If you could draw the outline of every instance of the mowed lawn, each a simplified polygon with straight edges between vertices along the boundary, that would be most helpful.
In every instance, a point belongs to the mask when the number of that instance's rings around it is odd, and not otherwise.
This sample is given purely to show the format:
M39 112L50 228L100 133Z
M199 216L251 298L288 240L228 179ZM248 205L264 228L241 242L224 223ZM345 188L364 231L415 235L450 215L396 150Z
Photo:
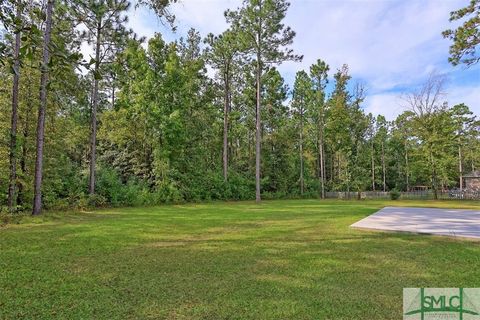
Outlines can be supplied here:
M480 287L480 242L439 237L354 230L349 225L387 205L450 207L480 209L479 202L437 201L346 201L292 200L288 201L266 201L259 205L249 202L176 205L147 208L110 209L87 213L48 214L40 218L27 218L19 225L11 225L0 229L0 319L383 319L400 319L402 312L402 288L407 287Z

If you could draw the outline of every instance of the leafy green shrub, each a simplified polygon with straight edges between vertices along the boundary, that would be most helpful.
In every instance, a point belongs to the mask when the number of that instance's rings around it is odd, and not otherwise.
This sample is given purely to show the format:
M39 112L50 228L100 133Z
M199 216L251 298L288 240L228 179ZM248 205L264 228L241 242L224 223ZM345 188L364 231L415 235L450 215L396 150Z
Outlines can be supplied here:
M8 224L16 224L20 223L21 219L23 218L24 214L18 213L14 214L7 212L2 212L4 211L0 212L0 227L2 227Z
M89 208L89 197L82 193L74 205L76 207L79 209L84 210Z
M11 214L4 212L0 212L0 227L4 226L8 224L10 224L9 223L11 219Z
M114 206L118 206L122 204L121 202L121 198L123 186L119 175L114 169L101 167L97 172L96 189L96 194L104 198L99 200L105 200L105 202L110 204ZM93 204L91 199L89 199L89 205ZM98 199L93 199L95 204L98 202L94 201Z
M107 204L107 199L103 196L99 194L88 195L88 206L91 207L95 208L96 207L105 207Z
M117 206L133 206L150 205L169 202L178 202L181 198L176 188L171 184L163 184L156 190L151 190L145 182L135 178L130 178L125 184L116 170L109 168L101 168L97 173L96 193L102 198L96 199L95 206L102 206L106 205ZM94 205L89 199L89 206Z
M285 192L282 191L272 192L267 191L262 193L262 199L267 200L273 200L277 199L286 198L288 197Z
M55 168L55 170L45 169L44 180L42 187L42 200L45 209L52 209L65 210L75 206L78 196L87 189L87 182L86 178L82 173L80 167L65 155L63 155L55 159L49 158L46 167L50 166ZM31 199L33 190L28 190L28 187L24 199ZM26 201L25 205L30 206L30 201Z
M306 199L310 199L319 198L319 194L318 189L316 190L309 190L305 191L302 198Z
M225 190L225 196L224 200L247 200L255 198L255 182L251 179L247 179L243 176L235 172L230 172Z
M164 181L157 186L156 195L156 203L175 203L182 202L183 198L180 191L177 186L175 182L168 182Z
M72 204L70 203L68 198L57 198L59 199L55 199L51 204L50 208L55 208L56 210L65 211L72 207Z
M118 198L117 196L118 201L121 205L132 206L140 206L145 205L154 204L154 200L153 193L149 190L148 186L144 183L136 179L130 179L127 183L120 188Z
M393 200L398 200L400 198L401 194L398 190L394 189L390 191L390 199Z

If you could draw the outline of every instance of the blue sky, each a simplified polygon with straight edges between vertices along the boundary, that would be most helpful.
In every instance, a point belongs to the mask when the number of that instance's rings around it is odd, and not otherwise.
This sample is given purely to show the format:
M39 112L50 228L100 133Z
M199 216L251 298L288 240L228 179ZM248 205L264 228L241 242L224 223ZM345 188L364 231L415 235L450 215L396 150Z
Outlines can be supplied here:
M468 68L460 66L454 67L448 64L448 53L449 41L440 35L443 30L455 26L448 21L450 11L466 6L470 0L291 0L291 5L285 21L297 34L292 47L299 54L303 54L305 59L300 63L287 62L278 68L290 86L293 82L295 74L298 70L307 69L318 57L324 60L330 65L331 75L344 63L349 65L353 81L359 81L365 84L367 91L367 98L364 104L365 111L384 115L391 120L404 109L399 95L420 85L432 71L446 74L448 79L446 100L452 105L462 102L466 103L476 114L480 116L480 65ZM166 40L171 41L185 35L189 28L194 27L204 36L210 32L218 34L227 28L222 12L229 8L236 8L241 5L241 0L182 0L171 8L177 19L177 32L173 33L159 22L157 18L145 9L132 10L129 25L138 35L150 37L156 32L160 32Z

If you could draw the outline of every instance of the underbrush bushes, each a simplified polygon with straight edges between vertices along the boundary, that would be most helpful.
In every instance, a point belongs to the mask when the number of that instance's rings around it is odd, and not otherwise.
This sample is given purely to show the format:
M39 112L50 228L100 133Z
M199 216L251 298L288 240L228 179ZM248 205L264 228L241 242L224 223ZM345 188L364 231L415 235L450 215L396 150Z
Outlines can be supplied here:
M19 224L22 219L24 215L22 214L10 213L5 210L0 210L0 227L6 226L8 224Z
M163 181L155 188L154 199L154 204L161 203L177 203L183 201L183 197L179 189L178 184L174 182L169 182Z
M394 189L390 191L390 199L393 200L397 200L401 197L401 193L396 189Z
M86 171L76 174L77 170L69 168L63 172L63 177L58 175L52 176L47 175L43 195L44 209L52 210L86 209L108 207L133 206L145 206L169 203L240 200L255 200L255 181L249 176L233 171L229 171L228 180L224 181L223 173L212 171L202 171L186 174L171 170L163 179L158 179L154 184L131 176L122 176L115 168L100 166L96 173L96 191L94 195L88 195L88 172ZM288 192L284 183L269 180L265 177L262 181L262 199L312 198L319 197L315 180L307 181L304 194L300 195L295 186ZM25 199L24 204L18 207L18 212L31 210L31 199L34 193L29 190L23 194ZM2 217L5 220L9 220L10 216ZM1 202L6 204L6 200Z
M228 182L226 183L225 194L226 200L247 200L255 198L255 183L252 179L248 179L236 173L234 173L229 175Z
M146 183L137 179L133 178L123 182L119 174L113 169L107 168L103 168L97 173L96 194L89 196L89 205L94 207L111 206L131 206L152 205L157 202L157 198L154 192L152 192Z
M113 169L104 167L99 169L97 173L96 194L92 196L82 194L78 197L76 207L84 208L91 207L120 206L135 206L154 205L166 203L199 202L204 201L227 200L243 200L254 199L255 195L255 182L233 172L230 174L227 182L224 181L223 175L214 172L198 173L195 175L183 175L177 172L172 174L166 179L160 181L155 185L151 186L144 181L134 178L127 179L127 181L123 181L122 177Z
M201 177L182 177L181 190L183 201L192 202L222 200L246 200L255 198L255 183L250 179L246 179L240 175L234 172L229 173L227 182L225 182L222 173L208 172Z

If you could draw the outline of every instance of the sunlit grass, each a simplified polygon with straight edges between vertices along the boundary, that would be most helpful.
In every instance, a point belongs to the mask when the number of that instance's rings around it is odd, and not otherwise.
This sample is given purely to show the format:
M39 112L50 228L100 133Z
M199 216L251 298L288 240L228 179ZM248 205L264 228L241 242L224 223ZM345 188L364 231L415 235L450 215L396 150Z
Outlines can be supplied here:
M0 230L0 319L296 319L401 319L402 287L480 287L480 243L430 236L361 231L349 228L350 224L388 205L472 208L479 209L478 202L440 201L343 201L293 200L289 201L267 201L258 206L252 202L195 204L141 208L112 209L80 213L51 213L39 218L25 218L20 225L10 225Z

